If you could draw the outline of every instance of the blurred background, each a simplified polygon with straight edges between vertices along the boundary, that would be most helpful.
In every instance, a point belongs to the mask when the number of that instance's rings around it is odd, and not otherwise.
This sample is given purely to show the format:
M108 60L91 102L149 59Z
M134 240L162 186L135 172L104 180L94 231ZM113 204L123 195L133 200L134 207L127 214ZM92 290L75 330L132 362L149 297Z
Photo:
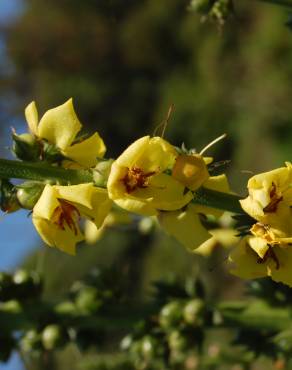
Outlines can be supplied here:
M249 171L259 172L279 166L290 159L292 134L292 83L292 34L284 24L287 19L287 11L272 5L240 0L235 1L235 14L221 30L214 24L201 22L201 16L188 10L188 0L49 0L0 0L0 157L11 158L9 149L11 126L20 133L25 131L24 107L34 99L42 113L73 96L76 111L86 131L98 131L107 145L107 157L115 157L140 136L152 134L156 126L164 120L171 103L175 108L166 131L166 139L179 146L184 142L187 147L200 149L222 133L228 133L228 138L209 151L217 160L232 159L229 174L233 189L244 195ZM44 247L33 228L29 216L24 211L7 216L1 215L0 226L0 270L11 270L23 264L32 268L41 268L46 277L45 295L49 298L62 294L74 280L82 276L94 266L122 265L135 299L148 296L151 281L173 275L182 277L199 274L208 284L210 294L217 297L240 296L242 290L241 283L224 272L224 258L217 256L215 269L214 262L191 256L171 238L161 234L142 236L132 230L113 229L93 246L81 246L76 259ZM16 356L9 365L0 365L0 369L22 370L21 362ZM69 368L65 354L58 364L58 369Z

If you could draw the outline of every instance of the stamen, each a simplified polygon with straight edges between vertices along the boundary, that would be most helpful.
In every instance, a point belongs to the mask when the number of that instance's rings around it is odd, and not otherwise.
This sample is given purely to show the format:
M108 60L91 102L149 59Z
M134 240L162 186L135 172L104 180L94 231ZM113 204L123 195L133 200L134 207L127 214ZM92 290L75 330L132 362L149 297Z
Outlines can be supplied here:
M76 236L78 233L78 229L77 222L80 218L80 213L76 207L63 199L58 199L58 200L60 204L61 205L56 208L52 217L52 222L56 225L62 230L66 230L65 229L66 224L68 228L73 231Z
M155 171L147 172L149 173L144 173L143 170L137 167L133 167L129 169L128 170L125 176L121 180L126 188L127 193L131 193L138 188L148 188L149 178L150 177L156 173Z
M224 134L215 139L210 143L205 146L200 152L199 154L202 155L211 147L218 142L222 140L227 137L227 135L225 132Z

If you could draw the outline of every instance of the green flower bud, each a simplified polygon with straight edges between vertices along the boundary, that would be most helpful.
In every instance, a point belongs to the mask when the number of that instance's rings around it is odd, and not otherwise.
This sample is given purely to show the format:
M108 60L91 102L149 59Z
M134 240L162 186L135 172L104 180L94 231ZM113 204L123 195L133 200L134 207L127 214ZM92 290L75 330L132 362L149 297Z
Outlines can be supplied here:
M28 330L21 339L19 345L22 352L31 354L33 353L37 353L42 350L42 348L41 335L35 330Z
M189 7L190 9L199 13L207 14L210 10L215 1L216 0L192 0Z
M20 207L16 194L16 187L7 180L5 179L0 179L0 209L4 212L11 213L20 209Z
M92 314L98 311L100 307L101 307L103 303L99 297L98 296L98 291L96 288L89 286L85 286L84 288L80 290L76 297L75 301L76 307L81 313L88 314Z
M43 147L42 154L42 159L50 163L56 162L60 162L65 159L65 158L58 148L53 144L43 141L42 143Z
M66 334L62 328L59 325L53 324L51 325L46 326L42 333L42 341L43 347L47 350L51 350L62 347L66 342L68 338Z
M159 317L159 322L161 327L166 330L172 327L179 325L182 320L182 313L183 303L180 301L172 301L164 306L160 312Z
M180 331L176 330L175 330L171 332L168 337L168 343L171 350L171 351L178 352L183 352L188 348L189 344L188 338L181 333Z
M18 201L22 208L29 209L29 210L33 209L34 206L38 200L41 195L44 188L44 183L29 181L28 181L16 187L18 189L16 194Z
M41 147L40 143L37 141L34 135L27 133L19 135L18 135L14 133L12 134L13 144L12 151L18 159L26 161L37 161L40 159Z
M158 346L159 346L159 342L156 339L149 335L148 335L141 339L141 353L143 357L146 361L149 361L155 358Z
M110 171L113 161L112 159L108 160L103 160L99 162L96 166L93 171L93 175L94 181L96 185L102 187L106 187Z
M186 323L191 325L194 326L199 326L203 324L204 317L203 316L205 307L204 302L200 299L193 299L188 302L185 306L183 312L183 316Z

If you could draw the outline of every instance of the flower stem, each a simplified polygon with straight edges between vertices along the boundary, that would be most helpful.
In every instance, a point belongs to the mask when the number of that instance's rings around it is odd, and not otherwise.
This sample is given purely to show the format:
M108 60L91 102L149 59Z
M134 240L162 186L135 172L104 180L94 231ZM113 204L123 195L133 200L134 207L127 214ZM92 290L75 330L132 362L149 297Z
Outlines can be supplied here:
M2 159L0 157L0 178L11 179L9 178L25 179L39 181L52 181L56 183L69 184L77 184L84 183L93 182L93 177L91 171L87 170L78 170L66 169L52 166L48 164L33 163L21 161Z
M234 213L244 213L240 205L239 200L242 199L240 196L217 191L202 187L195 192L193 202L195 204L203 205L204 206L223 210L228 211Z

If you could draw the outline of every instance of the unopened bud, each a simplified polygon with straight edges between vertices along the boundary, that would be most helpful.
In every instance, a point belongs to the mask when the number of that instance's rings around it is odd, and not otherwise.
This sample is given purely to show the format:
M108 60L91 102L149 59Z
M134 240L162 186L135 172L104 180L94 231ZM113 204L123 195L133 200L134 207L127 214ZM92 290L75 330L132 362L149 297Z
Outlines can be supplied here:
M93 175L95 184L98 186L102 187L106 187L107 182L111 168L113 161L111 158L110 160L102 161L98 163L94 169Z
M205 162L203 158L200 154L188 155L183 154L178 156L172 171L172 176L178 181L183 184L188 188L193 191L199 188L209 177L209 173Z
M43 141L42 143L43 147L42 156L42 160L46 161L50 163L59 162L61 162L64 158L63 154L60 152L59 148L58 148L53 144Z
M16 211L21 208L20 207L16 194L16 187L7 180L3 179L1 180L0 181L0 208L3 212L10 213Z
M204 317L203 318L204 314L205 307L204 302L200 299L193 299L188 302L184 308L183 313L184 319L186 323L191 325L194 326L198 326L202 325Z
M12 136L13 141L13 145L12 150L16 157L22 160L29 161L35 161L39 160L41 149L41 147L39 143L36 139L34 135L27 133L26 133L19 135L13 133Z
M215 0L192 0L190 4L189 9L195 11L199 13L206 14L209 12Z
M64 332L60 326L55 324L50 325L46 326L42 333L42 343L45 349L48 350L52 350L61 347L65 344L66 340L66 336Z
M38 200L41 195L44 188L44 184L39 182L35 182L29 181L17 186L17 190L18 189L16 194L18 201L22 208L29 209L29 210L33 209L34 206Z

